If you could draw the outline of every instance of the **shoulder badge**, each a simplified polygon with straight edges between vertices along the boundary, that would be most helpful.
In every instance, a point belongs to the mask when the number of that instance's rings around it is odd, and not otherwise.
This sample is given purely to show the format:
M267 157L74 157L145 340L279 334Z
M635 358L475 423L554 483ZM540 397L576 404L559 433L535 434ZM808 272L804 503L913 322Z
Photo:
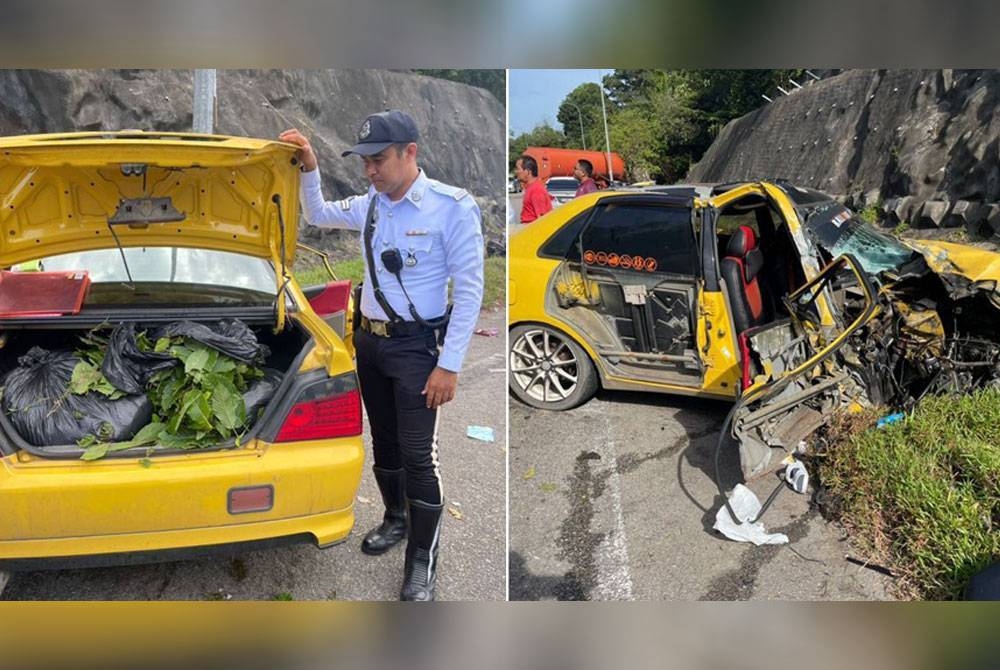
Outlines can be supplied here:
M429 187L436 192L445 195L452 197L454 200L458 201L469 195L465 189L445 184L435 180L429 180Z

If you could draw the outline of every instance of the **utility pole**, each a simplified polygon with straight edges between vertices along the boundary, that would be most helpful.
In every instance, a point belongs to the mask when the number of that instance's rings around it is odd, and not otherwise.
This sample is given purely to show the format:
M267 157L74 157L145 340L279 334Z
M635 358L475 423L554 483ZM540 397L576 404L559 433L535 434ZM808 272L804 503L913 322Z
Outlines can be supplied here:
M609 183L609 187L613 179L613 170L612 166L610 144L604 95L603 88L603 84L599 82L598 85L601 97L602 113L604 128L606 142L607 164ZM598 69L599 77L603 78L604 77Z
M574 103L567 100L566 102L571 105L577 110L580 127L582 149L586 151L586 145L584 136L584 132L582 122L582 112L579 107L579 106Z
M194 75L193 120L193 132L208 134L213 133L216 97L216 69L195 69Z

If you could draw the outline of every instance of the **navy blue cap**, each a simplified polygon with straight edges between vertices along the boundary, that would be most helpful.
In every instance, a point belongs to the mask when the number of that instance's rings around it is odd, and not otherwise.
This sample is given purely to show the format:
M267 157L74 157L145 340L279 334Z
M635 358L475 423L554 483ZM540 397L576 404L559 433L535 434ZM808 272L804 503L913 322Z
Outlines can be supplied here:
M398 110L388 110L367 117L358 132L358 143L341 154L345 156L355 154L366 156L377 154L393 144L417 142L419 136L417 127L411 116L405 112Z

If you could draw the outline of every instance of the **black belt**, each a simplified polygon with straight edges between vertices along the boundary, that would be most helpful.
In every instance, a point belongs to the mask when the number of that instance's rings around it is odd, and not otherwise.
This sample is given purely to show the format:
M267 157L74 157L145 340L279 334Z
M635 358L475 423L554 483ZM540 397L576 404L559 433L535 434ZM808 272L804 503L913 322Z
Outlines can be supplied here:
M389 338L400 337L409 337L424 334L428 334L435 331L414 321L404 321L395 323L387 321L381 321L369 319L368 317L362 316L360 325L361 329L376 336Z

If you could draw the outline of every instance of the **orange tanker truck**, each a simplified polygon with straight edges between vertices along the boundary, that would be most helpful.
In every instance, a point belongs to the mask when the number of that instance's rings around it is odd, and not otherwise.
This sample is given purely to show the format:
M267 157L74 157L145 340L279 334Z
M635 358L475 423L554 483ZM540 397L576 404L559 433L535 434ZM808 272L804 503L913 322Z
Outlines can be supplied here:
M551 177L572 176L574 167L578 160L583 159L590 161L594 168L595 181L598 177L603 177L607 181L622 180L624 176L624 162L620 156L614 152L610 153L611 172L608 176L608 154L603 152L586 150L539 147L527 147L523 153L535 159L539 169L539 178L547 180Z

